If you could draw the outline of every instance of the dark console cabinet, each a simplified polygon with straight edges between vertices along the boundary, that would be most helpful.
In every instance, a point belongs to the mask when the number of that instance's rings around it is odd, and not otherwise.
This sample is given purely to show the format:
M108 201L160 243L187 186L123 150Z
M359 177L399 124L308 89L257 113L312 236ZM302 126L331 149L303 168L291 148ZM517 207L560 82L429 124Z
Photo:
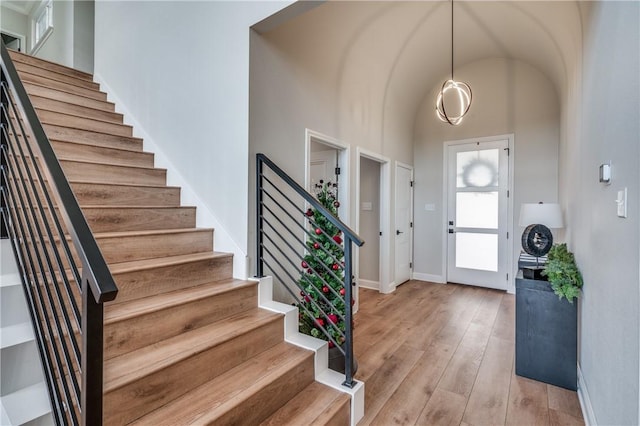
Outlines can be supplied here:
M560 300L553 292L547 281L516 278L516 374L522 376L572 390L577 390L577 300L572 304L565 299Z

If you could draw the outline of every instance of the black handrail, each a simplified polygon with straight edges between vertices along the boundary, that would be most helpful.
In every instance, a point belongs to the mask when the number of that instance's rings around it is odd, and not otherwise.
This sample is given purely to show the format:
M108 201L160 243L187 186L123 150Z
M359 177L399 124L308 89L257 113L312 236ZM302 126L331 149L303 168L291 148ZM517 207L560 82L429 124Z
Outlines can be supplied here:
M327 266L327 259L344 274L343 283L344 297L338 295L330 286L325 284L327 295L330 291L335 296L340 298L345 310L344 315L337 314L344 323L344 331L335 325L335 320L315 325L327 338L329 342L337 347L345 356L345 380L342 385L352 388L355 384L353 355L352 268L352 243L360 247L365 243L359 236L265 155L258 153L256 160L256 277L264 277L265 264L294 299L310 295L301 283L311 283L311 278L326 284L326 277L338 280L336 273ZM265 165L298 196L341 232L343 237L344 249L320 228L315 223L282 189L265 175ZM331 244L339 247L344 256L344 265L339 265L338 260L322 244L317 248L324 259L320 260L318 255L309 252L307 244L298 237L292 228L297 227L297 232L312 237L311 232L297 221L296 216L302 217L327 237ZM304 256L298 251L306 251L307 255L317 260L319 271L310 269L309 276L303 275L297 280L291 272L298 268L293 259L304 260ZM328 320L330 312L325 312L320 305L329 302L326 296L320 292L316 296L320 301L309 298L307 303ZM302 310L301 315L312 315L304 303L298 303L298 308ZM332 329L343 342L341 346L332 335ZM286 209L277 201L276 196L287 202ZM300 290L300 297L291 290L293 284ZM274 195L270 194L265 184L274 190ZM265 253L270 257L271 261L266 260Z
M54 411L54 418L58 424L102 425L103 351L103 304L116 298L118 289L59 162L32 105L4 43L0 42L1 131L0 222L2 238L11 238L15 256L21 269L23 284L27 297ZM73 334L72 320L79 327L82 338L79 368L82 379L79 386L75 379L73 361L77 359L78 351ZM82 312L77 308L65 266L69 267L82 298ZM61 216L82 268L80 272L73 259L57 214ZM66 260L61 256L54 239L54 233L58 234ZM46 282L63 280L51 291ZM73 318L65 306L65 301L72 307ZM74 414L74 407L69 405L77 405L80 420ZM68 334L71 346L65 342L64 332ZM66 296L60 292L60 287L66 290Z

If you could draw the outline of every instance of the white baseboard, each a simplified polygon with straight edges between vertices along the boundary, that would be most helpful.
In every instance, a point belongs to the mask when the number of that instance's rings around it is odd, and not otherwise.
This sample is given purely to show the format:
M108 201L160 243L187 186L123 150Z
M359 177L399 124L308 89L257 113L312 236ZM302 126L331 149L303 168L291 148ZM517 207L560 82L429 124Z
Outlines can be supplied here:
M114 102L116 106L116 110L124 115L124 123L132 126L135 136L142 138L144 150L154 153L155 167L167 168L167 184L171 186L177 186L181 188L181 205L196 206L196 222L198 227L214 228L214 246L217 251L234 253L233 266L233 277L245 280L248 276L248 261L247 254L225 229L213 213L197 194L188 182L177 170L172 162L135 117L117 94L104 80L100 74L94 74L95 81L99 83L102 90L107 92L109 101Z
M446 283L446 282L443 276L416 272L412 272L412 279L416 280L425 281L436 283Z
M260 279L250 279L258 282L258 303L261 308L284 314L284 336L286 341L315 353L314 362L315 380L339 391L349 394L351 398L351 426L355 426L364 416L364 391L366 385L358 380L353 388L348 388L342 385L344 379L344 375L329 369L328 364L328 345L326 341L303 334L299 332L298 321L299 316L297 307L288 304L284 304L273 300L273 278L268 276Z
M596 426L597 424L586 384L579 365L577 366L578 378L578 388L577 392L584 420L586 426Z
M379 281L375 281L363 279L359 278L361 279L358 279L358 283L359 287L364 288L375 290L379 291L380 287L380 285Z

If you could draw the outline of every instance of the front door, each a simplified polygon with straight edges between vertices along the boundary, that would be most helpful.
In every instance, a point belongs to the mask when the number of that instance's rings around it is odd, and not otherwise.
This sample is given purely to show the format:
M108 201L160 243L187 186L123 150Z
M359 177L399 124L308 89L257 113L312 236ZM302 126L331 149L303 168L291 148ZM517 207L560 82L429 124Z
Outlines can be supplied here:
M457 283L501 289L506 289L508 284L507 267L507 230L509 169L508 164L509 147L507 139L457 144L448 146L447 164L448 170L448 213L447 222L448 238L447 281Z

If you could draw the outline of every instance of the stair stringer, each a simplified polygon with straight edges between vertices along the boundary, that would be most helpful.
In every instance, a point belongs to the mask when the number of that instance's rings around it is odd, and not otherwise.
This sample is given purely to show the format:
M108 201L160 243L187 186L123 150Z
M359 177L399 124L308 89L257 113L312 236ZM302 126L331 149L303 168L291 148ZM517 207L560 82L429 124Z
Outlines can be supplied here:
M162 168L167 170L166 180L167 186L181 187L181 205L196 206L196 227L215 228L214 239L214 246L217 251L233 253L233 277L240 279L245 279L249 276L248 271L247 254L233 238L211 210L198 195L187 181L173 164L169 158L128 108L125 103L97 72L94 76L94 81L100 84L101 90L107 93L108 101L114 103L116 111L124 116L123 123L133 127L134 136L143 139L143 151L154 153L155 163L155 168Z
M258 301L259 307L274 312L284 314L285 340L290 343L314 352L314 368L316 381L339 391L350 395L351 401L351 426L355 426L364 416L365 386L363 382L357 381L355 386L350 389L343 385L344 375L328 368L328 342L300 333L298 327L298 307L278 302L273 300L273 280L270 275L259 279L249 279L258 282Z

